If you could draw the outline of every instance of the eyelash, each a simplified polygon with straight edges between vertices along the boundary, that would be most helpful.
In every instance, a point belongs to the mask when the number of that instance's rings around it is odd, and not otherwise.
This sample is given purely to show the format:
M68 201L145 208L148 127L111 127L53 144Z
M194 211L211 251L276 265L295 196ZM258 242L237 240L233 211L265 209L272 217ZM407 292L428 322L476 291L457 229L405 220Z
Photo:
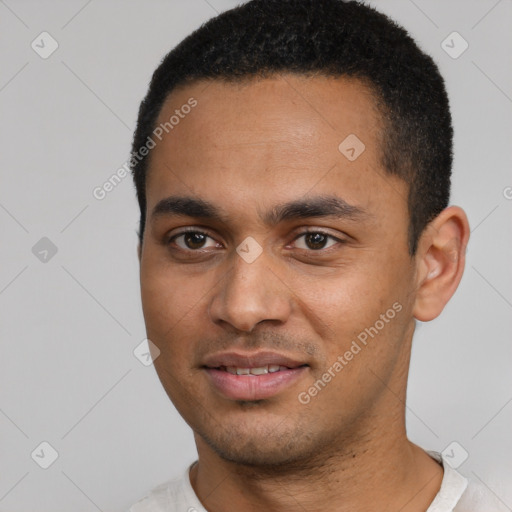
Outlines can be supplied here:
M319 234L323 235L329 239L333 240L339 244L344 244L345 240L336 237L324 231L317 229L312 230L307 230L300 233L293 239L293 243L300 238L309 234ZM192 228L191 229L187 229L180 232L167 239L166 245L171 245L176 239L189 233L205 235L207 237L213 240L215 239L206 232ZM313 253L324 253L330 250L332 246L315 250L313 249L300 249L298 250L307 251ZM178 250L190 253L198 253L205 252L203 248L195 249L185 249L178 246Z

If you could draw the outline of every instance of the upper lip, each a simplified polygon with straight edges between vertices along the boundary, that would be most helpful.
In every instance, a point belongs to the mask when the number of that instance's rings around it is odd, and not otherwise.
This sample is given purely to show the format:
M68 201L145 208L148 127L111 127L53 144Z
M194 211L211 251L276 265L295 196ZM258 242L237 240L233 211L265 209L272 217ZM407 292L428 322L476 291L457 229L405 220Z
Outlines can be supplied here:
M218 368L223 366L227 367L250 368L256 368L263 367L267 365L274 365L285 366L289 368L294 368L305 365L306 363L281 354L269 351L261 351L252 353L230 352L222 352L213 354L205 358L203 366L210 368Z

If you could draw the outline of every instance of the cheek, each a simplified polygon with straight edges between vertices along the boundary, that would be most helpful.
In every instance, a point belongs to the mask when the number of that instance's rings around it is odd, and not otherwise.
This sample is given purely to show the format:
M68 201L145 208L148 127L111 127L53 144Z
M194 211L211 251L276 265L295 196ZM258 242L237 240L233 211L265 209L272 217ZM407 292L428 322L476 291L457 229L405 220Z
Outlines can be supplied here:
M350 332L354 328L366 324L387 305L389 292L388 288L389 284L378 280L376 275L362 262L347 262L345 266L325 275L304 275L294 279L291 275L289 280L292 284L293 294L299 303L303 304L303 315L308 316L313 325L324 324L327 330L326 337L331 337L343 332Z
M335 311L336 316L328 314L331 325L327 336L322 341L325 360L312 370L310 381L302 391L308 394L318 409L327 411L327 415L334 424L349 422L351 417L358 417L369 405L374 403L385 385L400 366L399 362L406 346L407 325L406 318L406 309L400 301L387 301L370 293L369 300L356 296L338 296L343 305L337 308L326 305L324 311ZM381 302L388 302L385 307L381 307Z
M205 293L208 288L204 278L187 276L173 269L168 264L154 263L149 256L141 267L141 299L148 337L163 351L176 350L181 346L190 345L173 343L172 340L194 336L194 326L198 324L194 319L200 315L201 308L204 308Z
M301 314L307 317L309 322L323 341L323 347L329 366L351 349L352 342L359 341L362 349L355 358L348 352L347 358L362 359L369 357L388 357L393 358L394 344L389 341L403 337L404 322L407 307L408 281L407 271L403 267L387 261L375 254L366 254L343 269L329 276L309 276L296 281L294 288L295 296L299 298L302 304ZM369 342L378 341L372 352L375 356L366 353L364 342ZM353 351L358 351L356 346Z
M197 402L196 378L192 365L194 358L194 343L204 331L200 324L200 309L204 304L201 299L206 293L198 278L193 279L175 271L166 264L153 261L149 255L141 266L141 293L144 318L148 337L159 349L160 353L153 363L160 380L170 399L180 411L184 411L191 404Z

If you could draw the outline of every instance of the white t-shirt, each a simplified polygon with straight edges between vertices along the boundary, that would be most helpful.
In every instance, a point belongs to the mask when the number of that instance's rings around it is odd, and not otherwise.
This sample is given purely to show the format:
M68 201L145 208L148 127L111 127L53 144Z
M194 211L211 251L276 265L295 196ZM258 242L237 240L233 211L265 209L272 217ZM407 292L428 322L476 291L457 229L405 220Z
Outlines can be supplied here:
M498 512L508 510L493 497L491 493L481 486L473 482L469 483L467 479L450 466L446 459L436 452L428 451L430 456L442 463L444 470L444 474L440 490L426 512ZM201 504L192 487L189 476L190 466L181 477L160 485L154 489L144 498L132 506L128 512L208 512Z

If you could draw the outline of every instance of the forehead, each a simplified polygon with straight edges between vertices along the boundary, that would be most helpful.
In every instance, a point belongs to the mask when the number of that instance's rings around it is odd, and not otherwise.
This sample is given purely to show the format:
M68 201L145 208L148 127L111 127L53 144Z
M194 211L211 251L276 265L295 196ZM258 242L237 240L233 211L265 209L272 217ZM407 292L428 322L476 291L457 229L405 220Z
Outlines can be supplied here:
M375 97L369 87L359 80L342 77L307 76L291 74L281 74L269 78L259 79L246 78L239 82L230 82L218 80L202 81L179 87L169 95L159 114L157 125L163 125L193 97L197 104L186 122L172 128L167 137L171 146L175 135L190 136L189 127L202 139L201 147L210 144L213 148L232 142L235 146L249 143L268 142L293 144L300 141L300 145L307 143L307 148L318 146L319 137L337 142L351 133L367 139L375 136L380 129L381 117L377 109Z
M383 171L380 161L381 119L372 91L359 80L345 78L311 77L290 74L255 80L251 79L236 83L217 80L197 82L178 88L169 96L160 112L156 126L167 126L151 153L147 183L149 208L166 193L201 191L207 190L218 197L235 190L242 202L255 197L266 198L273 194L280 199L289 199L312 192L324 193L339 189L340 195L353 204L371 199L367 192L377 185L382 189L382 180L395 181ZM183 107L195 103L193 109ZM394 190L400 186L393 182ZM173 115L172 126L168 123Z

